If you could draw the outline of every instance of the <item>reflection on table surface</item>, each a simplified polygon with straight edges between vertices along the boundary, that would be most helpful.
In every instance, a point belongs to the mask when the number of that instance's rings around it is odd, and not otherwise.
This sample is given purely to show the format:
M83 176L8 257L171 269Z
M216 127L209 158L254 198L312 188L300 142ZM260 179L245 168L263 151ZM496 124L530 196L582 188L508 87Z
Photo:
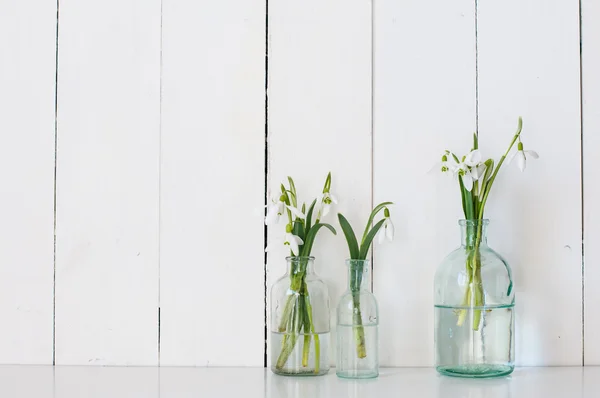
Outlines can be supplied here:
M217 397L270 398L360 398L364 397L463 398L600 398L600 367L544 368L519 368L510 377L486 380L458 379L440 376L431 368L398 368L382 369L380 377L372 380L344 380L336 378L334 369L327 376L303 378L276 376L267 369L256 368L141 368L91 367L60 367L0 366L0 396L15 398L200 398Z

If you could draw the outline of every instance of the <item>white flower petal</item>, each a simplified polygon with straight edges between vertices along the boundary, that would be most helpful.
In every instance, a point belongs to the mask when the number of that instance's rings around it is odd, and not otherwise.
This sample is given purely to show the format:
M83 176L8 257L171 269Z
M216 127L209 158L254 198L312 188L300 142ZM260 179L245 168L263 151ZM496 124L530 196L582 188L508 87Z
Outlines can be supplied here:
M473 179L477 181L478 180L484 176L487 166L484 164L480 164L480 165L474 168L473 169L471 172Z
M473 179L470 172L466 172L462 177L463 183L466 190L467 188L467 191L472 191L473 185Z
M298 243L294 240L293 239L289 241L288 244L293 255L296 256L299 254L299 250Z
M390 241L393 241L395 230L394 226L390 219L388 218L386 225L386 231L385 229L387 239Z
M287 206L286 206L288 210L290 210L292 214L301 219L305 219L307 217L301 211L294 207L289 205Z
M384 242L385 238L385 230L384 232L385 226L382 226L382 227L379 231L377 235L378 243L381 244Z
M324 204L322 209L322 213L321 215L323 219L328 213L329 215L331 205L327 204Z
M268 210L267 215L265 218L265 224L268 225L273 225L278 223L279 219L279 215L277 211L277 207L271 206Z
M474 150L467 155L464 163L471 167L474 167L481 163L482 157L480 150Z
M538 153L534 151L530 150L528 150L524 152L528 155L526 156L530 156L534 159L538 159L539 157Z
M284 202L280 201L281 202L277 202L277 210L279 215L283 215L286 206Z
M304 243L304 241L298 236L292 234L291 237L291 239L295 241L298 245L303 245Z
M524 171L526 167L526 159L525 155L523 151L518 151L517 155L516 153L516 158L517 166L521 172L525 172Z
M334 204L338 204L338 200L337 200L336 196L332 195L334 194L329 193L329 197Z

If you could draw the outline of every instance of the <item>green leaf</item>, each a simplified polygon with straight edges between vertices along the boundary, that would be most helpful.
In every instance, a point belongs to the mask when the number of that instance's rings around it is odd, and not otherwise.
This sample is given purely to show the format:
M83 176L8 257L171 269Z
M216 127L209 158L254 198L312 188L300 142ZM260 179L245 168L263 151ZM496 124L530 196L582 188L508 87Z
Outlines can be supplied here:
M488 159L484 164L486 165L486 170L482 179L480 179L481 183L481 187L480 189L481 195L477 204L475 205L477 206L475 210L476 211L475 218L482 218L484 207L483 199L487 190L488 184L491 177L494 171L494 162L492 159Z
M474 219L474 213L472 193L466 189L462 180L462 176L459 176L459 182L461 187L463 202L465 217L468 221Z
M293 224L293 228L292 233L297 236L304 240L305 236L305 229L304 224L301 220L297 218L294 222ZM299 246L299 250L301 253L302 249L302 245Z
M494 170L494 160L492 159L488 159L484 164L486 165L486 169L483 180L485 182L487 182L491 176Z
M459 183L461 195L462 209L466 220L468 218L467 215L467 211L465 198L465 194L464 194L466 190L462 181L462 179L463 178L459 177Z
M347 241L349 249L351 259L359 259L359 255L360 253L358 243L354 232L351 226L346 218L340 213L338 213L338 218L339 222Z
M292 177L288 176L288 180L290 185L290 189L292 193L292 205L295 207L297 207L297 201L296 188L293 180Z
M313 212L316 205L317 200L315 198L311 204L309 208L308 213L306 213L306 223L305 232L308 233L309 233L310 229L311 229L312 219Z
M331 183L331 172L329 172L325 183L323 192L328 192L330 191Z
M316 223L310 230L306 235L304 242L303 248L301 252L301 256L309 256L311 252L316 236L319 230L323 227L328 229L335 235L337 235L335 228L329 224L323 223Z
M375 207L371 213L369 219L365 228L361 242L361 246L365 240L368 233L369 229L372 224L374 219L378 212L385 208L386 207L393 204L393 202L383 202Z
M282 196L284 196L284 203L288 205L291 205L288 192L289 192L284 186L282 183L281 186Z
M383 225L386 219L382 219L369 231L364 241L361 246L359 256L359 260L366 260L366 258L373 240Z

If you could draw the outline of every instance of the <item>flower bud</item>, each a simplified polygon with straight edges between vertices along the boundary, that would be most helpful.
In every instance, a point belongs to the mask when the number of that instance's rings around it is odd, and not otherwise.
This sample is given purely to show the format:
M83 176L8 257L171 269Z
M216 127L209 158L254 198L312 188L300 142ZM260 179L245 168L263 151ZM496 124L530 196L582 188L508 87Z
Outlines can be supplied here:
M448 160L447 155L443 155L442 158L442 162L447 162Z
M280 202L285 202L286 198L286 195L281 195L279 199Z
M287 224L286 227L286 233L291 233L293 229L292 224Z
M523 151L524 147L523 148L523 144L524 143L520 142L518 144L518 151Z
M388 208L385 208L384 210L384 214L385 218L389 218L390 216L390 212Z

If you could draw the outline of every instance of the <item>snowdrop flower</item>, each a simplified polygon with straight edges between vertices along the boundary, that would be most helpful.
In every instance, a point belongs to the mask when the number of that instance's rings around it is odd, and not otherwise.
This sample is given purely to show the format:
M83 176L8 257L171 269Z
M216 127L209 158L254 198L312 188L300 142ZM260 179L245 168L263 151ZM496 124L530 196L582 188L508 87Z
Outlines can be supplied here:
M456 177L460 176L467 191L472 191L474 182L482 178L485 173L486 168L485 164L481 163L482 157L480 150L474 150L464 157L463 161L457 165L454 171Z
M378 234L378 240L379 244L382 244L386 238L390 243L393 239L395 230L392 222L390 218L390 213L388 208L384 208L384 214L385 220Z
M293 225L289 224L286 227L286 232L284 240L284 245L289 246L290 249L292 253L292 255L297 256L299 255L299 246L304 244L303 240L299 237L293 234L292 233L292 226Z
M467 166L471 167L475 167L480 164L482 160L482 156L480 150L474 150L469 153L469 154L465 156L464 162Z
M530 157L534 159L538 159L539 157L538 153L534 151L530 150L524 151L522 142L518 142L518 150L512 157L510 161L511 162L516 159L517 165L521 172L525 171L527 158Z
M292 255L297 256L299 255L299 246L304 244L304 242L301 238L297 236L292 233L292 224L286 224L286 232L283 239L279 238L274 239L271 243L266 246L265 252L271 251L274 246L282 244L289 247L292 253Z
M273 225L278 223L281 216L282 216L286 206L285 203L285 195L282 195L278 197L273 197L271 201L267 206L267 215L265 219L265 225Z
M333 204L338 204L337 198L330 192L323 192L317 200L317 210L318 218L324 217L328 215L330 211Z

